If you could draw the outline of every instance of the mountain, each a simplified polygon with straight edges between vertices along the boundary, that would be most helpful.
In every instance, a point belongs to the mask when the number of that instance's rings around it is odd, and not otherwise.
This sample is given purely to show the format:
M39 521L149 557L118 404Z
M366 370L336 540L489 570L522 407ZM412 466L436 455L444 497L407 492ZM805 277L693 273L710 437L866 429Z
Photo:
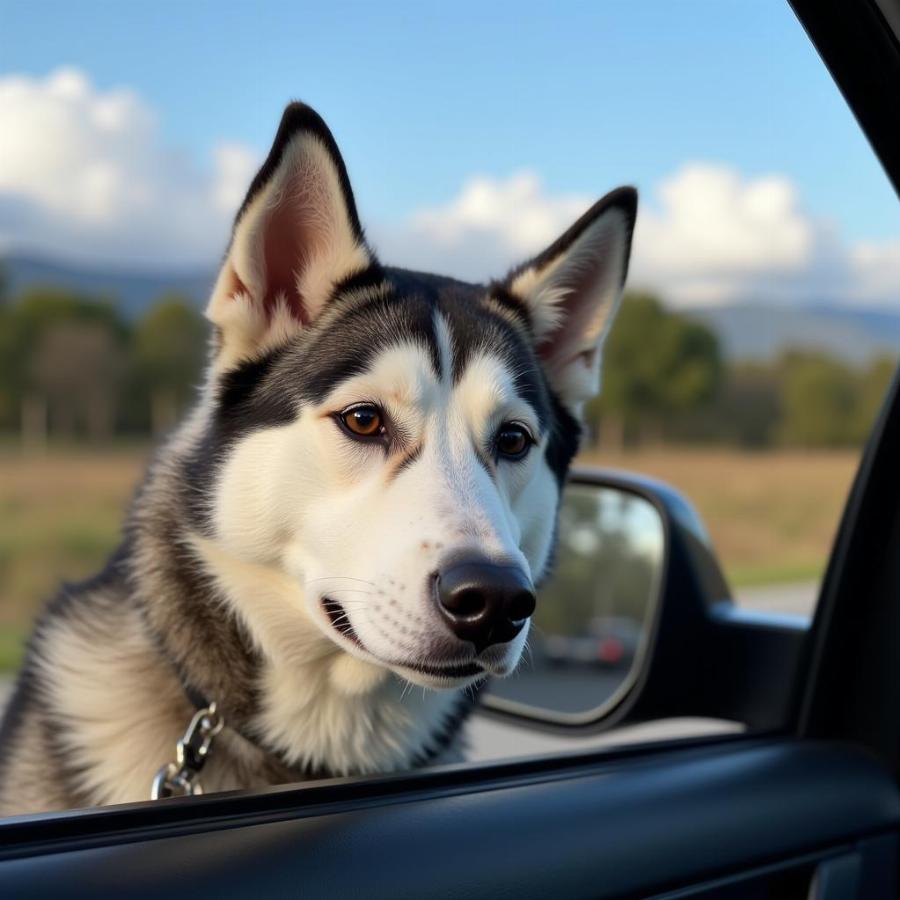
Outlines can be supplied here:
M804 347L824 350L853 363L860 363L880 353L900 355L900 312L833 306L791 306L745 302L716 307L693 308L682 311L712 328L721 340L726 356L739 359L769 359L788 347ZM11 254L0 260L9 294L15 296L25 288L36 284L57 286L80 292L105 296L116 299L126 317L135 318L163 294L173 292L184 295L200 308L206 304L215 276L213 268L184 271L142 270L108 267L84 267L27 254Z
M822 350L852 363L861 363L879 354L900 355L900 309L896 312L850 307L824 306L781 306L744 302L725 306L688 309L685 313L707 325L719 336L726 357L733 359L763 360L772 358L788 347Z
M11 254L0 258L0 265L8 294L15 297L24 289L36 285L66 288L75 292L101 296L115 300L126 317L135 319L156 300L166 293L178 293L193 301L200 309L204 306L211 290L216 273L212 268L206 269L165 271L77 265L25 254Z

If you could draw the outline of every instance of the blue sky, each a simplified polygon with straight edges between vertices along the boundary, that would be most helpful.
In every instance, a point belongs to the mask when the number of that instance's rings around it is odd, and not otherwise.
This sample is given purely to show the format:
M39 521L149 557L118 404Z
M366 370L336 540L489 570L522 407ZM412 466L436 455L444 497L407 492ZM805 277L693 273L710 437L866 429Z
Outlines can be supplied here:
M62 65L81 71L97 94L127 86L156 118L156 137L163 152L203 171L223 142L235 143L258 157L264 155L285 101L296 96L316 105L333 129L347 160L363 216L395 234L420 211L446 209L474 176L501 183L518 171L536 174L543 197L593 197L622 182L637 183L652 209L666 181L686 165L727 166L744 184L772 174L790 183L795 210L848 245L892 242L900 238L900 212L893 192L839 94L786 3L777 0L571 3L242 3L236 2L70 3L0 0L0 74L43 79ZM816 258L831 252L818 236Z

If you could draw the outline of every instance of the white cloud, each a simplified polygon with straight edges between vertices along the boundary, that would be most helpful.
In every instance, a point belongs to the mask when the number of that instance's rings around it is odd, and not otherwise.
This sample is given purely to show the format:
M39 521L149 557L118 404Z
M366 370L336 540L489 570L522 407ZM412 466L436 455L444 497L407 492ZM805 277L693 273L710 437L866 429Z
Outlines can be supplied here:
M0 76L0 243L90 262L209 265L221 255L234 214L259 162L256 153L237 143L220 141L205 165L164 144L154 112L132 91L98 89L77 69L60 69L43 78ZM741 298L804 302L898 303L900 293L900 240L850 244L831 223L807 212L794 184L781 174L749 178L727 165L691 161L643 194L635 239L631 285L651 287L676 304L719 303ZM506 178L473 176L447 204L420 210L398 225L380 224L362 210L377 248L386 262L478 280L499 276L553 242L597 197L586 194L553 195L534 172L520 171Z
M553 241L590 205L589 199L579 195L551 196L544 189L537 175L523 170L503 180L478 175L466 181L457 197L445 206L422 210L414 214L409 221L398 227L373 226L370 230L377 248L386 261L413 268L433 270L464 279L480 280L503 275L509 268Z
M213 197L215 205L221 213L229 218L233 218L247 192L249 185L259 166L260 162L255 153L242 145L231 143L222 143L214 150L215 168L215 178L213 184Z
M231 143L216 147L210 172L163 144L154 114L135 93L125 90L99 91L79 69L60 69L42 79L19 76L0 77L0 242L84 260L124 263L205 263L221 254L233 214L257 164L253 152Z
M801 211L796 190L788 179L776 175L747 180L728 166L694 163L685 166L661 184L654 199L642 209L635 240L634 278L665 288L676 297L702 302L715 301L750 293L763 281L784 280L791 282L808 268L816 246L816 225Z
M804 208L796 188L788 178L776 174L749 179L727 165L694 162L681 167L642 198L635 238L630 282L634 286L651 288L676 304L709 304L741 299L793 302L896 304L900 299L900 241L854 245L843 241L831 222L811 216ZM504 179L476 177L464 184L458 196L444 206L420 211L402 227L372 231L387 260L416 268L427 268L475 280L497 276L546 247L597 199L579 195L557 197L547 193L536 174L525 171Z
M892 298L896 301L900 290L900 238L877 243L873 242L861 242L852 248L850 262L857 282L864 296Z

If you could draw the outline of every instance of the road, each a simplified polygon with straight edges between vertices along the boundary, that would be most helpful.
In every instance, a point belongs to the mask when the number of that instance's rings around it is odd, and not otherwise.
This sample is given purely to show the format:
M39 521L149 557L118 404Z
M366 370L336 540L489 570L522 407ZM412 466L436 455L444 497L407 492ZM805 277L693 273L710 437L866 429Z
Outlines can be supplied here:
M773 612L811 617L815 609L819 588L819 582L803 582L780 585L773 585L742 589L736 592L735 602L742 607L763 612Z

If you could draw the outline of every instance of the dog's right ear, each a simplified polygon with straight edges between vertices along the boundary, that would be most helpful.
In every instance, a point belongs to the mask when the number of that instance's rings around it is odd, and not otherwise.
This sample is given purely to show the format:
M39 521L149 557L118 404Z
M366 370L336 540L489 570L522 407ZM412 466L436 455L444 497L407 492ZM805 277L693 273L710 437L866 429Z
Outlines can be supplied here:
M376 263L364 240L346 169L331 132L317 113L303 104L293 103L286 108L269 155L254 179L236 218L229 247L206 313L217 329L219 342L215 365L220 370L227 369L244 360L252 359L282 344L315 319L330 298L336 284Z

